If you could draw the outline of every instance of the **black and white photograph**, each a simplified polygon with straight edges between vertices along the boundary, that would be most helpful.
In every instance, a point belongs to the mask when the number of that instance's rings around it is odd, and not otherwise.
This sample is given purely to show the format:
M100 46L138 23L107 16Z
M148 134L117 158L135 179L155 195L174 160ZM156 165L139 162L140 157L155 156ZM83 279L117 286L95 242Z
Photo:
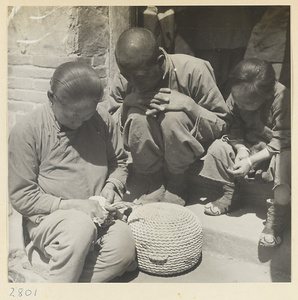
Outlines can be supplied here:
M293 237L295 213L292 154L293 112L293 64L294 8L291 3L225 4L193 3L189 5L166 5L156 2L151 5L110 5L99 1L91 5L54 4L50 3L20 6L12 4L5 6L7 43L4 47L7 74L5 106L7 110L4 147L6 156L5 195L7 252L4 256L5 297L43 299L82 299L96 296L88 287L94 290L107 289L98 299L129 299L141 296L145 299L223 299L225 290L233 295L228 299L239 299L240 287L247 283L243 297L268 300L279 296L278 287L284 289L284 299L295 299L285 292L286 287L292 288L296 277L293 266L295 241ZM75 288L65 296L50 291L57 287L56 283ZM153 296L154 288L147 284L166 288L169 294ZM200 298L199 286L205 294ZM120 294L115 297L116 286Z

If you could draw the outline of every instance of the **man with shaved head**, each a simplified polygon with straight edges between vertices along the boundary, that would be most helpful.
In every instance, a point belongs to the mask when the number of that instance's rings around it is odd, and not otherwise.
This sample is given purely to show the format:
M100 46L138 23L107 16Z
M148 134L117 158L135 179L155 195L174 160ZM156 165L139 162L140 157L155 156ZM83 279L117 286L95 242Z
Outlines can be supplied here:
M136 179L147 179L148 184L142 195L136 202L142 204L156 201L169 202L184 205L187 197L185 173L193 162L204 155L209 145L225 132L228 109L215 81L213 70L209 62L191 56L180 54L167 54L163 49L158 47L155 37L149 30L142 28L132 28L123 32L117 41L115 55L120 72L115 77L111 90L110 105L109 109L123 131L124 144L131 153L133 164L133 172Z

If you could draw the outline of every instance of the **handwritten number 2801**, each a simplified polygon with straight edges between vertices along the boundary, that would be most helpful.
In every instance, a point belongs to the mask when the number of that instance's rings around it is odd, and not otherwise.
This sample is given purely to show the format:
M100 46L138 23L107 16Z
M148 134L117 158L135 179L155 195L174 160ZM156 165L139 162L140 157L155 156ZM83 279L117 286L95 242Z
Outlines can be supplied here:
M13 297L34 296L38 295L37 294L37 290L33 290L27 289L25 290L22 288L17 289L11 288L11 291L10 296Z

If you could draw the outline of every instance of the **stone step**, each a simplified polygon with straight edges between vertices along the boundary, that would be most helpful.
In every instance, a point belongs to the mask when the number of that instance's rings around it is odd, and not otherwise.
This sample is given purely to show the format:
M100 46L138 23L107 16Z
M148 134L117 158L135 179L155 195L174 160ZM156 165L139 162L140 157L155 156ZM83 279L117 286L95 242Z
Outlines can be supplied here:
M289 221L284 231L283 241L280 246L273 248L261 247L258 242L262 230L263 230L267 212L266 199L272 198L272 184L241 184L241 197L242 207L238 210L225 215L215 216L211 216L204 214L204 204L214 200L222 194L221 187L218 183L205 180L197 176L189 176L189 198L186 206L199 217L203 224L204 235L203 235L205 251L209 251L244 261L268 267L272 276L276 274L283 274L286 278L291 278L291 222Z
M291 231L289 227L286 228L284 233L283 242L281 245L275 248L267 248L260 246L258 242L261 231L263 230L266 213L266 209L261 206L246 205L239 210L226 215L216 216L209 216L204 214L203 205L195 201L195 199L190 199L191 201L186 207L196 214L202 222L203 230L203 251L215 253L230 258L259 265L268 268L272 276L272 281L275 281L273 277L281 274L288 278L291 278Z

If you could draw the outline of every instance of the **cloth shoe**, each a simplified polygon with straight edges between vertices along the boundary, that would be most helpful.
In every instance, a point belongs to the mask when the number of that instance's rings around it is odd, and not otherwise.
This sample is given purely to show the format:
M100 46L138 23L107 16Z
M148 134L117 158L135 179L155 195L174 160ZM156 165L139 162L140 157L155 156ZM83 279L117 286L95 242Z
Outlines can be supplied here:
M132 202L139 205L155 202L158 202L163 201L165 192L165 182L164 175L162 170L161 170L157 172L149 175L147 175L148 181L148 185L147 192L139 198Z
M290 204L284 205L274 204L271 198L267 202L268 206L267 217L265 225L260 237L259 242L260 245L266 247L274 247L280 245L282 241L282 233L286 224L289 214L290 208Z
M176 204L183 206L185 206L186 200L187 200L186 181L186 176L184 173L180 174L176 174L170 173L168 171L167 178L167 182L166 189L163 201L164 202Z
M205 214L215 216L225 214L234 210L238 209L240 206L240 195L236 184L232 183L228 183L230 184L224 184L223 187L223 196L215 201L209 203L204 206L204 212Z

